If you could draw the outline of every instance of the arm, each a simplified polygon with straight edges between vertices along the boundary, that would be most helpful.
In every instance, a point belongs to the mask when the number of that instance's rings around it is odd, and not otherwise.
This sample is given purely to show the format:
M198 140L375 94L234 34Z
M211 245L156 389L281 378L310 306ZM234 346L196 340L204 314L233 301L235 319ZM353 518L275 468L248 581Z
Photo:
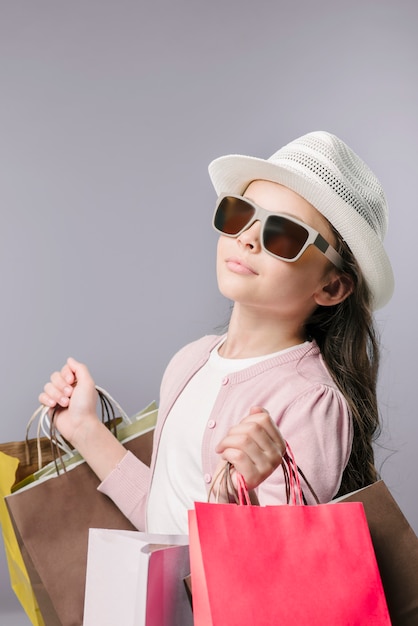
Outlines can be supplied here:
M99 420L96 412L97 394L94 382L86 366L70 358L60 372L55 372L39 397L41 403L57 411L55 421L58 430L78 451L83 457L101 481L105 479L127 453L125 448Z

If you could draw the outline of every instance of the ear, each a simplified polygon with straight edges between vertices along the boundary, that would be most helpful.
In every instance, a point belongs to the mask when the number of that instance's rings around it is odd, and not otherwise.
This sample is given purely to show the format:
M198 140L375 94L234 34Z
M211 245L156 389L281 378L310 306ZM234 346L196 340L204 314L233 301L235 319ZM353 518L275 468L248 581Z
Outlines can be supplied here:
M346 274L336 275L334 274L327 284L325 284L320 291L315 294L315 300L318 305L327 306L332 306L338 304L346 299L354 290L354 284L352 278Z

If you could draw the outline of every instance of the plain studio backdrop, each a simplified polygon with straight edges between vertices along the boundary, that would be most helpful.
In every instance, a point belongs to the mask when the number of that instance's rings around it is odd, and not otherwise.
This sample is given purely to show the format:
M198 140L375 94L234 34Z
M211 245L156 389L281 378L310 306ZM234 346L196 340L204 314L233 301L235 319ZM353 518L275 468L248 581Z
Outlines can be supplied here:
M415 0L353 0L349 3L332 0L209 0L72 0L2 0L0 7L0 59L1 361L1 441L22 440L28 419L38 405L37 396L52 371L61 367L69 354L89 364L96 382L110 391L131 414L158 397L160 378L169 359L183 344L223 327L229 318L230 304L218 294L215 276L216 235L210 226L215 197L207 172L207 164L217 156L234 152L266 158L287 141L312 130L327 130L340 136L368 163L382 181L390 205L390 228L385 243L393 264L397 287L391 303L376 314L383 345L379 393L383 432L376 450L382 475L414 529L418 531L418 500L416 493L418 427L416 395L417 230L418 42L416 35L418 10ZM28 624L10 588L3 547L0 543L0 624Z

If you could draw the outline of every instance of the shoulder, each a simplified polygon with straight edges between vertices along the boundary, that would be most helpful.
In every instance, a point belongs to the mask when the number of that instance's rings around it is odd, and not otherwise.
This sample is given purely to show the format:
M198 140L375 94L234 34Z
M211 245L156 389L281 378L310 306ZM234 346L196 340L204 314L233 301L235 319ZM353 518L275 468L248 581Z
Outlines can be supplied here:
M338 388L325 362L317 344L313 341L302 346L300 348L288 353L286 367L283 367L283 376L288 377L294 388L303 391L311 387L321 386L337 390Z
M312 342L311 346L295 360L293 368L288 368L284 376L284 383L289 392L289 399L288 410L295 409L300 410L302 406L308 411L312 413L316 410L326 415L330 413L338 414L347 413L347 401L330 372L316 343Z
M308 416L318 419L349 419L349 412L347 400L334 380L325 363L316 343L311 343L280 355L260 364L255 372L245 371L237 373L237 392L244 401L254 397L258 398L257 402L267 408L274 420L278 423L291 416L292 421L301 419L306 420Z
M236 374L236 381L241 382L252 379L253 384L265 385L271 383L273 389L279 389L288 388L292 396L318 385L323 385L338 389L323 359L316 342L307 342L294 349L280 353L245 370ZM262 379L257 382L257 378Z

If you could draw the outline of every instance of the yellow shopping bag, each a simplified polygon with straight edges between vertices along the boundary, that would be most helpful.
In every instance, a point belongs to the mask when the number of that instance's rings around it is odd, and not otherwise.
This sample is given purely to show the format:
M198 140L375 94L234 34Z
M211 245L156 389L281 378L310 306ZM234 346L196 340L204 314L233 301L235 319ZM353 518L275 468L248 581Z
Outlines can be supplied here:
M35 626L46 626L39 609L17 541L4 498L10 494L16 479L16 472L19 464L19 460L0 451L0 520L8 566L11 585L22 606L31 622Z
M38 426L38 438L42 432L47 433L46 453L55 445L57 449L53 453L54 460L44 465L44 456L42 448L36 439L34 453L29 461L34 461L38 451L38 469L32 468L32 473L20 472L16 482L15 472L17 465L14 448L0 459L0 472L3 473L1 462L11 457L14 469L8 471L9 479L0 495L6 510L9 534L13 536L15 552L20 550L19 569L24 571L24 578L36 601L41 620L32 622L36 626L81 624L83 613L88 533L90 527L119 528L133 530L133 526L111 500L97 490L99 481L77 451L70 447L49 422L48 407L40 407ZM154 429L158 411L154 402L130 418L109 394L97 387L103 423L111 429L124 446L146 465L150 464ZM26 465L26 445L20 463ZM0 452L5 444L0 444Z

